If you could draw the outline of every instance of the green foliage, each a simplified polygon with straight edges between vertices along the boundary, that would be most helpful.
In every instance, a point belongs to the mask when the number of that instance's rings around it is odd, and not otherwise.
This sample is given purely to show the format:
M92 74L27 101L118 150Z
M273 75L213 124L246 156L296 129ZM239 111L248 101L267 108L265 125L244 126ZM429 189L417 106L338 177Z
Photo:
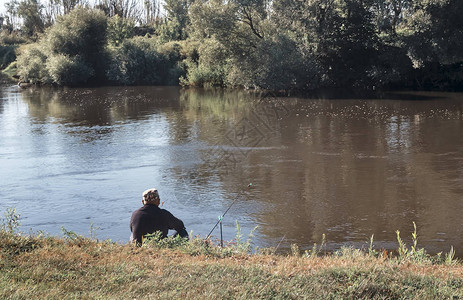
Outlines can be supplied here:
M308 55L302 55L294 38L286 31L281 31L266 19L267 15L266 7L263 2L256 1L226 2L213 0L204 2L195 2L190 8L191 27L190 31L194 37L204 41L198 50L199 59L196 63L188 62L188 75L184 83L202 86L208 85L241 86L252 88L272 89L273 90L303 88L316 86L316 66L313 59Z
M90 235L90 239L97 239L97 231L101 228L96 226L95 226L93 222L91 222L90 225L89 233Z
M409 248L403 241L400 236L400 231L396 230L397 239L399 246L397 250L399 254L397 258L399 262L408 261L412 261L416 263L425 263L431 261L431 255L427 254L424 248L418 248L417 245L418 241L417 230L415 222L413 222L414 230L412 233L412 244Z
M85 60L93 61L97 59L93 55L99 55L103 50L106 43L106 37L107 19L101 11L83 8L78 7L67 15L61 16L57 21L55 25L48 30L45 39L47 45L51 54L63 54L71 56L81 55Z
M43 48L38 44L31 44L21 48L18 58L17 62L18 68L18 73L21 79L26 82L37 83L51 83L52 80L46 67L47 56L44 52Z
M263 38L257 43L255 48L246 55L234 55L231 64L232 66L227 78L232 86L241 86L272 90L285 90L309 88L317 87L318 83L317 74L317 67L312 57L303 57L299 51L295 42L287 36L282 34L276 34L269 38Z
M320 245L318 246L315 242L312 248L313 249L307 250L305 252L305 256L311 258L317 257L325 246L326 241L326 237L325 234L322 234L322 239Z
M163 58L157 51L157 45L154 39L139 37L136 38L125 40L120 47L113 50L111 54L111 61L110 66L107 72L108 79L115 82L127 85L136 84L162 84L161 72L164 71L160 68L163 63Z
M22 22L24 36L39 40L38 59L29 58L17 61L22 80L38 83L73 84L82 83L103 83L107 80L117 84L178 84L196 86L242 87L256 89L309 91L321 88L337 88L355 90L403 87L422 89L434 89L463 90L463 22L463 2L458 0L368 0L313 0L307 1L285 0L264 1L235 0L231 1L217 0L164 0L165 17L158 17L157 1L146 1L143 6L144 16L135 16L136 6L130 6L128 1L104 1L98 4L99 10L79 7L80 0L50 2L45 11L38 0L8 1L6 24L0 35L0 45L22 43L25 39L13 28ZM4 49L0 51L0 67L6 67L14 58L14 52ZM59 11L66 13L41 35L46 25L55 19ZM143 19L154 26L149 30L134 21ZM54 70L48 70L46 66L38 66L45 61ZM145 39L133 39L134 35L146 35ZM91 76L83 76L86 69ZM31 61L33 66L22 64ZM65 72L77 72L74 76Z
M227 58L228 54L224 46L214 39L205 39L203 43L199 45L196 51L198 57L197 58L193 56L185 60L185 62L187 69L187 76L181 80L181 83L185 85L198 86L223 86L227 85L227 76L229 67L229 59Z
M55 25L48 30L43 38L38 43L31 46L22 51L18 59L18 72L22 80L34 83L51 83L62 85L85 83L92 79L99 81L104 80L104 73L106 66L106 51L105 53L107 20L101 11L94 10L83 8L76 8L67 15L60 17L57 21Z
M236 222L236 229L235 238L230 245L232 245L235 251L239 253L251 253L252 247L252 239L254 236L254 234L255 230L259 227L254 227L248 235L248 238L244 241L243 236L240 225L239 224L237 220Z
M7 208L5 212L4 213L4 218L2 221L1 231L4 232L11 234L14 234L20 225L19 218L20 220L20 214L17 214L15 208Z
M4 30L0 32L0 45L17 45L26 43L28 41L25 37L21 36L18 32L9 32L8 30Z
M107 32L109 45L118 46L125 40L134 37L134 29L135 25L133 21L122 18L116 15L108 19L108 25Z
M87 65L85 61L78 56L70 57L63 54L54 54L49 57L46 62L46 67L50 76L54 83L61 85L68 85L81 83L85 83L88 79L94 75L94 69Z
M83 237L77 234L73 231L71 231L67 230L63 225L61 228L61 232L62 232L65 239L70 240L72 241Z
M14 61L3 70L2 70L0 75L1 75L6 82L11 81L11 82L15 82L16 81L12 79L14 78L13 76L17 75L17 63L18 62ZM5 76L2 75L6 75L6 79Z
M452 245L450 249L450 250L445 256L445 264L448 265L452 265L456 263L455 256L455 251Z
M159 33L161 41L166 42L176 40L183 40L187 38L186 28L189 23L188 9L190 2L189 0L164 0L164 8L167 13L167 20L162 24L159 29Z
M29 235L24 236L17 230L20 225L20 214L17 213L15 208L7 208L3 214L4 216L0 229L0 259L3 255L9 257L21 254L21 253L30 251L41 245L41 241L40 240L41 236ZM0 262L0 269L2 264Z
M11 63L16 60L16 56L15 51L17 47L18 46L12 45L1 45L0 43L0 69L4 69L5 68Z
M110 53L111 59L107 74L108 79L116 83L128 85L145 84L162 85L167 84L169 85L178 84L178 79L183 73L179 63L182 56L181 51L181 45L177 43L168 43L161 46L156 38L142 37L136 37L124 41L120 47L113 48Z
M23 19L23 27L22 25L23 30L26 34L34 39L36 39L38 35L43 32L45 27L43 18L42 11L43 7L38 0L23 0L18 3L17 10L17 15Z
M300 249L298 245L296 244L291 244L290 247L291 255L295 257L300 257Z
M154 232L156 233L146 235L143 240L142 247L161 249L174 249L190 255L204 255L214 257L227 257L238 254L242 254L244 255L251 254L253 233L258 227L254 228L248 235L247 240L243 240L243 236L238 222L236 222L236 237L231 241L227 241L223 248L215 245L209 240L205 240L198 236L194 237L190 233L190 238L188 239L183 238L178 235L165 238L163 238L161 232Z
M143 247L149 248L162 249L169 249L178 250L184 253L191 255L204 255L214 257L225 257L233 255L233 249L229 247L220 248L212 245L211 241L204 240L199 237L192 237L190 234L190 240L186 239L179 236L170 236L166 238L162 238L162 234L159 232L154 232L156 233L146 235L143 241Z
M373 245L374 236L373 234L370 238L368 252L369 256L373 257L377 257L379 253L378 252L378 251L374 249L374 243Z

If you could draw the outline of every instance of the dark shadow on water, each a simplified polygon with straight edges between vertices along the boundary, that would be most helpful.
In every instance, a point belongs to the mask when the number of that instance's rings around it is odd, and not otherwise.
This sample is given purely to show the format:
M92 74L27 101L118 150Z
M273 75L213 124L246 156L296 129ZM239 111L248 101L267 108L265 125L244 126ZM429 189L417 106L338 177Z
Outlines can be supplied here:
M334 88L324 88L315 90L302 92L300 91L254 91L256 95L262 99L271 98L276 98L293 97L309 99L328 100L349 100L353 99L362 100L390 100L413 101L419 101L436 100L448 98L448 94L454 94L450 92L443 92L435 91L437 92L406 90L368 90L356 89Z

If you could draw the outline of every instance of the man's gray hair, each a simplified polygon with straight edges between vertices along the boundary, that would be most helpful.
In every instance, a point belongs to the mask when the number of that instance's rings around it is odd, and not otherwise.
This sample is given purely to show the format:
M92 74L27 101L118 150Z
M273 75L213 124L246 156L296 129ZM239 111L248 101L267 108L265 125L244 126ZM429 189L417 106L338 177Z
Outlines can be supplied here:
M152 188L143 192L142 196L142 200L146 201L150 201L150 198L154 197L159 198L159 195L157 189L153 188Z

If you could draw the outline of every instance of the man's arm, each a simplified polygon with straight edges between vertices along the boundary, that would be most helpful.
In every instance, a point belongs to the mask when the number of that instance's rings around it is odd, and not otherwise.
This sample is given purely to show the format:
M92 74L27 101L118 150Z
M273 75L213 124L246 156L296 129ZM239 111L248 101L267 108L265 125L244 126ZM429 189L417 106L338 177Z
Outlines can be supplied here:
M167 221L168 228L171 229L176 230L178 234L182 237L188 237L188 234L186 230L183 222L179 219L172 215L169 211L165 210L162 210L166 213L165 214Z
M141 245L142 241L142 234L140 231L139 225L138 227L137 224L141 223L135 219L138 217L134 214L133 213L131 218L130 225L130 229L132 233L131 238L134 239L130 241L132 241L136 240L137 244L137 245Z

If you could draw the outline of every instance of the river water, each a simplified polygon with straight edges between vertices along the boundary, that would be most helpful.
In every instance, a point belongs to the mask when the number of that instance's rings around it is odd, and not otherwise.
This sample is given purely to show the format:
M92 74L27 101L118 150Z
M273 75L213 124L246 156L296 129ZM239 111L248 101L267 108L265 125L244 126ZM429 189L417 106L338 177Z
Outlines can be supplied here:
M194 235L206 236L226 209L232 205L223 220L223 233L226 240L234 239L238 221L244 238L257 226L252 239L255 246L288 249L293 242L303 249L309 249L326 235L326 250L334 250L343 246L368 247L369 238L373 235L375 248L397 249L396 229L409 244L414 221L417 225L418 245L432 253L448 251L453 244L460 257L463 252L463 94L402 92L384 95L381 99L326 99L278 98L270 94L252 95L245 91L201 90L172 87L39 88L23 89L4 85L0 89L0 211L13 206L21 215L21 231L42 230L52 235L61 235L61 227L89 237L91 225L97 238L126 243L130 234L129 222L132 211L141 206L141 194L146 188L157 187L164 207L182 220ZM212 235L220 236L217 228Z

